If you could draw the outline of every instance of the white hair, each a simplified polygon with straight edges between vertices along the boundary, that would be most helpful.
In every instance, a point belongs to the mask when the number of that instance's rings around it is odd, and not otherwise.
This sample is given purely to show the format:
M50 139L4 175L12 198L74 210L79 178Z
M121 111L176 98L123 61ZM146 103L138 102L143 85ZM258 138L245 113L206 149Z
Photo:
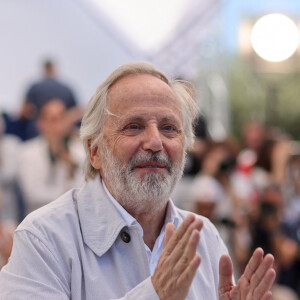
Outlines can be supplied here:
M182 80L169 80L166 75L159 71L156 67L149 63L143 62L130 62L122 65L112 72L103 83L99 86L89 102L87 106L86 112L83 117L80 130L80 136L84 146L86 154L84 169L85 181L93 178L98 174L99 170L97 170L91 165L89 155L88 142L92 149L99 146L102 138L102 135L106 117L110 114L107 108L107 97L110 87L120 79L126 76L130 75L149 74L160 79L168 85L177 97L180 104L182 113L185 138L185 150L193 144L194 138L193 128L194 122L198 114L198 108L194 99L193 89L191 84L189 82Z

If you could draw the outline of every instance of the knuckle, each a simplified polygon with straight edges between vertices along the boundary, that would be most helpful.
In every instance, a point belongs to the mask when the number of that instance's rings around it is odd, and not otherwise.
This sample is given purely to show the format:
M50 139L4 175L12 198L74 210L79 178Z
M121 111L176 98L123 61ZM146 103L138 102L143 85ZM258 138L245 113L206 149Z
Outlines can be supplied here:
M189 260L187 256L185 255L183 255L180 260L181 265L183 266L187 266L189 264Z
M257 273L254 273L251 279L251 282L257 283L261 280Z

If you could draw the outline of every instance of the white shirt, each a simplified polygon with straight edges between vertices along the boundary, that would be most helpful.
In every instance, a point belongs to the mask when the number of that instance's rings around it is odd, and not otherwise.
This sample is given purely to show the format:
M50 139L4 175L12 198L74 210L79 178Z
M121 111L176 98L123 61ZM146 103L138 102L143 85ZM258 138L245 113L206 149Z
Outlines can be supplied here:
M24 196L24 200L26 209L26 214L52 201L71 188L75 187L79 187L83 184L82 167L85 158L85 154L82 143L78 139L70 140L69 152L73 160L78 166L73 177L70 178L68 169L65 163L58 160L53 163L51 161L47 141L41 136L28 141L23 144L20 150L20 160L18 170L18 177L21 190Z

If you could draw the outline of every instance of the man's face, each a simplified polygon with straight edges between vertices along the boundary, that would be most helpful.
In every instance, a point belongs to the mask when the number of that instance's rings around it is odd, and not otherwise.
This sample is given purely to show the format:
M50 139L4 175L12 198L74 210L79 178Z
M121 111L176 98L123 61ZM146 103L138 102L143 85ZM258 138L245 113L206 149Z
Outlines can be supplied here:
M146 74L140 75L129 75L117 81L109 90L107 107L110 113L105 123L100 151L92 158L93 167L100 169L101 176L112 195L127 209L136 211L138 206L143 210L141 203L145 204L144 209L153 207L154 203L161 208L165 205L174 186L181 176L184 158L184 135L182 121L182 116L179 103L169 86L156 77Z

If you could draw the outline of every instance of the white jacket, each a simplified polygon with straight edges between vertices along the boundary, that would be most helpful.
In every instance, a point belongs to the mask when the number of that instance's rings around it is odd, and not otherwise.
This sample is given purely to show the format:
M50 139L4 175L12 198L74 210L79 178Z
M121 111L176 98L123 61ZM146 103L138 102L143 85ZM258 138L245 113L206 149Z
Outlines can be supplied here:
M155 300L159 299L152 284L147 256L141 233L137 225L126 228L125 223L104 190L99 175L93 180L89 181L82 189L71 190L55 201L32 213L24 220L15 232L13 251L9 262L0 273L0 299L13 300L55 299L90 300L102 299ZM218 267L220 256L227 252L226 248L214 226L207 219L203 218L204 223L198 248L198 252L201 256L202 260L193 282L187 299L197 299L214 300L218 299ZM188 213L178 209L179 224ZM124 241L124 230L130 235L130 241Z

